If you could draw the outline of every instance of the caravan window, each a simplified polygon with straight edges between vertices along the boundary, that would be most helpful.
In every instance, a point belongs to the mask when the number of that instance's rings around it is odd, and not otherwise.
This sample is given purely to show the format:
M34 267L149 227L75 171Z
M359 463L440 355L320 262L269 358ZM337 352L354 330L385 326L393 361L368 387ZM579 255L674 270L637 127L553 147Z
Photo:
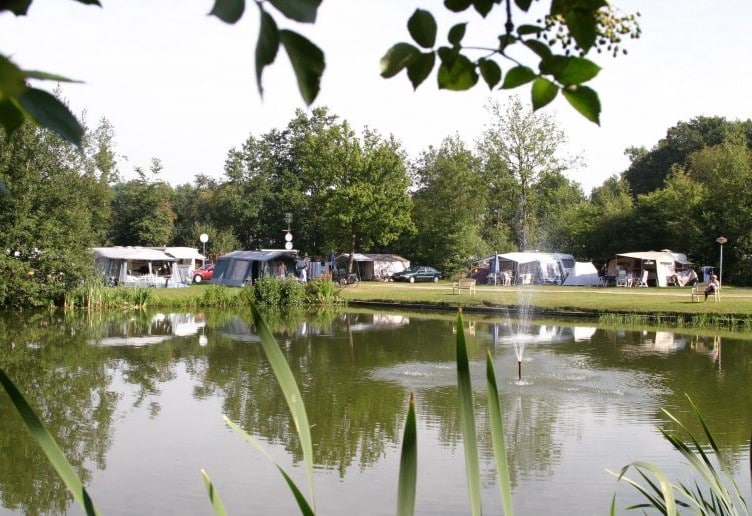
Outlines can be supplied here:
M561 262L563 267L566 269L573 269L575 265L575 260L572 258L562 258Z

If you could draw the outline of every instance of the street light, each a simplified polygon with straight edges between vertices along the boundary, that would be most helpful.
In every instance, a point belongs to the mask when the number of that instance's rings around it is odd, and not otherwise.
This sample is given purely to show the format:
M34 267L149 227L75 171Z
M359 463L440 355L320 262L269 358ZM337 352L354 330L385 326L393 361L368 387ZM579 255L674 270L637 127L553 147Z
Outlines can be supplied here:
M207 242L209 238L207 234L206 233L202 233L199 238L199 239L202 243L203 247L203 251L204 259L206 258L206 242Z
M727 237L721 236L716 239L716 242L720 244L720 256L719 279L719 290L722 285L723 257L723 245L728 242Z

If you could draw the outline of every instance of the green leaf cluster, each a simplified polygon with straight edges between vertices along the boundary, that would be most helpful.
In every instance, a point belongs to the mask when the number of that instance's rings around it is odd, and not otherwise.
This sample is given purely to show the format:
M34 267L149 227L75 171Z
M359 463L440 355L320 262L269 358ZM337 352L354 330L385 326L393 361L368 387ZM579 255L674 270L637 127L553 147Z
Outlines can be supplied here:
M531 99L535 110L552 102L560 91L571 106L590 121L599 123L601 107L597 92L584 85L598 73L599 67L583 57L593 48L605 47L615 55L619 52L623 37L639 38L640 30L636 15L621 16L604 0L552 1L544 20L520 24L515 28L511 0L507 0L505 32L498 35L496 44L486 47L464 45L467 22L454 24L447 33L448 46L436 47L438 25L431 11L417 8L407 21L408 33L417 45L401 42L392 46L381 59L381 75L388 79L404 69L414 89L428 78L438 62L437 81L439 88L462 92L476 85L481 77L489 88L514 88L531 83ZM324 52L314 43L298 32L280 27L267 7L271 6L285 18L300 23L315 23L321 0L270 0L255 3L260 12L260 23L255 52L255 73L259 92L263 95L262 75L265 69L275 62L280 46L284 48L293 69L301 96L308 106L318 97L326 65ZM10 135L28 119L80 147L84 129L64 104L48 92L28 85L33 80L72 81L61 75L22 69L7 56L0 54L0 126ZM494 8L504 8L502 0L445 0L444 7L452 13L461 13L472 7L485 19ZM229 24L238 22L245 12L246 0L216 0L209 14ZM515 46L526 48L538 62L538 71L512 57L508 50ZM33 0L18 0L0 4L0 11L10 11L16 15L26 15ZM528 15L531 0L514 0L515 17ZM505 75L496 59L512 63ZM99 0L76 0L83 4L100 6ZM574 46L579 53L577 57L570 56L569 46ZM554 53L557 44L562 45L563 53Z
M635 16L618 16L609 4L600 0L580 2L552 1L545 22L539 20L533 24L522 24L515 29L510 5L508 5L506 31L498 36L498 46L478 47L463 44L468 23L460 23L451 27L447 35L448 46L436 46L438 26L433 13L417 8L407 22L408 31L414 43L400 42L393 45L381 59L381 76L390 79L405 70L414 90L427 79L438 61L437 82L439 88L457 91L467 90L475 86L481 77L489 88L513 89L530 83L532 106L537 110L552 102L560 92L575 110L592 122L599 123L601 107L597 93L585 84L598 74L600 67L584 57L591 49L617 38L615 33L639 36L639 29ZM445 7L450 11L460 13L472 7L484 18L502 2L494 0L446 0ZM538 72L509 53L514 48L525 49L537 63ZM529 1L516 1L517 16L526 14L530 6ZM580 51L578 56L571 56L566 48L571 39ZM555 53L554 49L560 39L565 37L564 53ZM497 59L511 64L505 75ZM555 33L555 37L547 38L548 33Z

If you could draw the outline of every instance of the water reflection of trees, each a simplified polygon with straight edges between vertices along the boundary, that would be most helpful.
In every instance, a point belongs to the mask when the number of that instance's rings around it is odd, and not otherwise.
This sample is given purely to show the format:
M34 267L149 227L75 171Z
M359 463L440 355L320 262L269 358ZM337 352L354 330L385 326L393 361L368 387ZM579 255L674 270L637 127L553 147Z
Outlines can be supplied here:
M92 474L85 464L92 463L99 468L105 468L105 456L112 439L112 417L119 395L108 389L111 379L100 351L87 345L87 334L65 320L49 315L22 319L0 318L0 364L48 426L66 456L82 480L87 483ZM58 476L32 438L6 396L0 396L0 472L0 494L3 506L26 514L65 513L71 498Z
M221 397L224 412L254 435L285 447L296 461L301 459L295 431L283 396L263 354L250 317L208 313L205 327L181 317L157 317L153 314L59 319L49 314L25 320L0 319L0 362L36 408L85 482L93 476L85 466L103 468L112 436L112 417L121 393L112 391L113 376L118 373L134 393L133 405L148 404L153 418L158 416L162 385L176 377L179 363L192 375L195 398ZM409 390L417 393L419 421L437 429L440 443L451 448L461 442L461 427L456 407L455 318L418 314L385 316L375 313L329 313L318 321L299 314L266 316L298 381L311 419L316 463L344 475L349 467L369 468L400 442ZM687 391L704 411L722 447L739 451L748 440L748 429L739 424L713 424L721 420L752 421L751 352L748 342L692 335L671 338L651 332L623 332L591 328L585 331L549 324L467 318L466 329L473 370L483 464L492 464L486 419L485 379L482 371L486 349L490 347L496 357L513 483L525 475L548 472L560 457L562 444L553 432L564 408L551 399L516 384L514 342L525 342L527 356L568 355L582 362L578 367L652 378L659 385L657 405L669 408L696 430L683 393ZM3 506L26 513L66 512L70 498L4 396L0 396L0 416L0 436L1 495ZM200 348L196 334L179 335L178 325L191 324L210 340L208 346ZM158 343L135 339L141 337L167 337Z
M387 446L398 443L402 416L405 412L407 396L403 389L391 383L369 379L369 372L375 363L398 362L409 348L398 342L389 346L369 332L336 330L363 323L359 318L340 317L325 326L309 323L303 332L279 327L274 330L300 387L311 422L315 463L336 470L342 475L355 462L362 468L370 465L383 456ZM253 344L254 329L249 319L235 319L218 331L226 336L214 340L208 355L203 389L223 392L225 413L248 431L284 446L297 461L301 458L293 423L280 390L259 346Z

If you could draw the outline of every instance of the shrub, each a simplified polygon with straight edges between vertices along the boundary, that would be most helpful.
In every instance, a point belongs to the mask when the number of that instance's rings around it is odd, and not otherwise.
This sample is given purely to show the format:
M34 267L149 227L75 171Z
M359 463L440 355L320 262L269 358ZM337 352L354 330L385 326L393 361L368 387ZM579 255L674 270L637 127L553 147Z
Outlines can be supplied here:
M339 288L333 281L326 279L315 279L308 282L305 287L306 302L313 305L328 305L340 303L342 300L339 295Z

